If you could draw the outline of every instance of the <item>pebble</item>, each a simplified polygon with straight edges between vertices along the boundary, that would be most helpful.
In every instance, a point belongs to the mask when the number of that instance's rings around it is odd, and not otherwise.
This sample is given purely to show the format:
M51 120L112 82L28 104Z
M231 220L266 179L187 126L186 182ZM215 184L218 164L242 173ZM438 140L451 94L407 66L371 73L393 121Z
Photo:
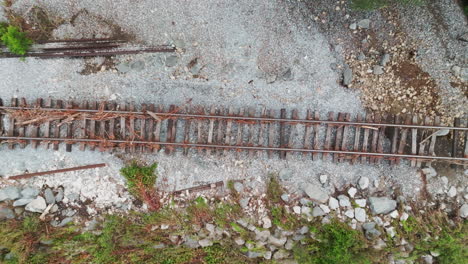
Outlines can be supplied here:
M264 217L262 220L263 224L263 228L267 229L272 227L272 223L270 219L268 217Z
M393 227L387 227L389 228L385 228L387 234L392 238L396 235L395 228Z
M325 190L324 190L319 186L318 186L311 184L306 184L303 186L303 190L309 197L309 198L316 202L323 203L327 202L328 198L329 198L328 195Z
M361 20L357 23L357 25L358 27L363 29L367 29L370 28L370 20L368 19L363 19Z
M391 217L395 219L397 219L399 217L399 213L398 210L396 210L392 211L389 215Z
M272 256L272 252L270 251L265 251L263 255L264 259L269 260L270 260Z
M400 218L400 221L405 221L409 218L409 214L405 212L403 212Z
M353 79L353 73L351 69L348 65L345 65L343 73L343 85L348 86L350 85Z
M455 186L451 186L447 193L448 197L452 198L456 196L457 194L457 190Z
M422 169L422 173L426 175L426 178L431 178L437 176L437 171L432 167L427 167Z
M27 198L24 198L16 200L13 204L14 207L23 206L27 204L28 204L34 200L35 199Z
M459 211L460 215L460 217L465 218L467 218L468 216L468 203L467 205L466 203L462 205Z
M57 195L55 196L55 200L57 203L62 201L64 197L64 191L61 187L60 189L59 187Z
M351 23L349 27L351 30L356 30L357 28L357 23Z
M301 212L301 207L299 206L294 206L293 208L293 212L297 214L300 214Z
M11 200L15 200L21 197L20 191L19 188L18 188L14 186L10 186L0 190L0 201Z
M248 198L243 198L239 200L239 205L240 203L241 208L246 209L248 206L250 199L250 197L246 197Z
M245 240L240 237L236 237L238 238L235 238L234 242L239 246L241 246L245 244Z
M373 65L373 73L376 75L380 75L384 73L383 68L383 67L379 65L375 65L374 67Z
M325 214L331 213L330 212L331 210L330 209L327 205L321 204L319 206L323 211Z
M444 177L441 177L442 182L444 185L445 186L449 185L448 184L448 178L446 176L442 176Z
M311 212L312 211L310 207L304 206L302 206L301 210L301 214L303 214L307 216L310 216Z
M244 191L244 186L243 184L239 182L235 182L233 187L235 187L233 188L237 191L236 192L240 193Z
M312 212L312 216L315 217L321 216L325 215L325 212L319 207L314 207Z
M328 176L325 174L323 174L319 176L320 180L320 181L322 184L326 184L328 179Z
M386 54L383 55L380 61L380 65L382 66L386 66L386 65L390 60L390 55L386 53Z
M355 194L357 193L357 189L353 187L351 187L348 191L349 196L352 198L354 198Z
M348 197L344 195L339 195L338 197L339 201L339 205L342 207L351 207L351 205L350 201Z
M369 178L365 177L362 177L360 178L358 183L360 188L363 190L368 188L369 186L370 181Z
M307 226L302 226L304 227L300 228L297 232L302 235L307 234L309 231L309 227Z
M289 252L285 251L287 250L281 249L279 250L278 251L274 253L273 258L274 259L284 259L288 257L289 257Z
M386 214L395 210L397 204L396 201L391 199L387 197L370 197L369 200L369 206L373 214Z
M12 210L9 208L1 208L0 206L0 220L7 219L11 219L15 218L15 214L14 214L13 210Z
M289 195L287 194L283 194L282 193L281 198L284 202L289 202Z
M209 239L203 239L199 241L198 242L201 247L206 247L211 246L213 245L213 241Z
M131 68L128 62L122 62L116 65L116 69L121 73L126 73L130 71L131 69Z

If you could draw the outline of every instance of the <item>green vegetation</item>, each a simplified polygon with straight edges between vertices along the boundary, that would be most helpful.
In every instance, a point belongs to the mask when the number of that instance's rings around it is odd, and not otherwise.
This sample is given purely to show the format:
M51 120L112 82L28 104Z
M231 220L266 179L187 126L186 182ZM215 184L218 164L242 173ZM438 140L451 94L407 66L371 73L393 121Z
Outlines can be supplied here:
M371 263L366 256L366 244L362 233L352 229L344 223L334 221L333 223L322 225L317 232L317 240L313 241L307 247L300 245L295 247L294 251L296 260L300 263L321 264L357 263Z
M280 183L278 179L278 176L274 174L269 174L270 178L267 187L267 198L270 203L280 203L281 201L281 195L283 194L283 190Z
M28 38L24 32L23 32L17 27L4 23L0 23L0 39L5 46L13 53L19 55L25 55L29 49L33 42L32 40Z
M351 0L351 6L353 9L360 10L372 10L382 8L388 6L393 3L396 3L406 5L421 5L425 3L425 0Z
M419 216L411 216L397 228L399 235L415 245L415 249L412 253L412 258L416 259L423 255L427 254L431 251L439 252L438 263L444 264L447 263L459 264L464 263L468 256L467 236L468 230L466 222L456 223L450 221L444 213L436 211Z
M132 162L132 164L126 167L121 169L121 173L127 181L127 187L130 193L139 199L145 202L152 211L159 210L161 206L158 195L154 187L156 183L157 177L155 171L157 167L157 163L155 163L150 166L139 166L136 162Z
M301 220L296 216L290 213L282 206L275 206L270 209L270 211L272 218L272 222L273 224L282 228L286 230L292 230L299 227L301 223Z

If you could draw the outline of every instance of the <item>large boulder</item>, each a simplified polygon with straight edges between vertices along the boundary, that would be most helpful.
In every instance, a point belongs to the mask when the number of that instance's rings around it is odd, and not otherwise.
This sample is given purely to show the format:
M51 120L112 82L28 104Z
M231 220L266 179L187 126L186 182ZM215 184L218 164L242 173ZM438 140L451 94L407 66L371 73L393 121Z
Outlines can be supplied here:
M310 184L305 184L303 188L303 191L314 201L321 203L326 203L329 197L327 193L320 187L316 185Z
M373 214L385 214L389 213L395 209L397 205L396 201L387 197L370 197L369 200L369 205L371 210Z

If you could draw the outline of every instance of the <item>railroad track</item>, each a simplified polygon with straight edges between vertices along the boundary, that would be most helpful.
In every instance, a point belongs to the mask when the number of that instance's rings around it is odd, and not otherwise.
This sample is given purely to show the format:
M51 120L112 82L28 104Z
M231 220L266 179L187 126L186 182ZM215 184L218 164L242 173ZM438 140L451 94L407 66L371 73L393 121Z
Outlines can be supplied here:
M129 45L126 41L114 39L100 38L98 39L75 39L61 40L43 41L35 43L25 55L19 55L11 53L4 46L0 46L0 58L31 57L36 57L44 59L67 57L87 57L106 56L123 55L144 53L167 52L175 52L175 47L169 45L149 46Z
M78 104L72 101L45 99L38 99L30 104L24 98L18 99L12 98L10 106L4 106L0 99L0 143L7 144L10 149L17 147L24 148L27 144L36 149L39 145L56 150L64 143L66 151L70 151L74 148L107 151L142 152L154 152L162 150L169 155L180 150L186 155L190 152L194 151L211 155L222 155L232 151L248 153L250 157L262 152L271 157L277 155L284 160L292 155L304 155L314 160L325 159L342 162L361 163L379 163L384 161L395 164L407 159L413 166L421 166L426 162L443 161L461 165L468 165L468 129L465 122L457 118L453 127L441 126L438 118L421 120L415 116L381 116L377 114L358 115L353 119L349 113L329 113L326 119L322 119L318 112L307 110L302 119L298 110L251 109L222 109L214 107L207 109L200 107L179 107L172 105L168 108L161 105L143 104L139 108L134 104L107 102L83 101ZM452 155L444 155L448 146ZM438 139L446 135L451 141Z

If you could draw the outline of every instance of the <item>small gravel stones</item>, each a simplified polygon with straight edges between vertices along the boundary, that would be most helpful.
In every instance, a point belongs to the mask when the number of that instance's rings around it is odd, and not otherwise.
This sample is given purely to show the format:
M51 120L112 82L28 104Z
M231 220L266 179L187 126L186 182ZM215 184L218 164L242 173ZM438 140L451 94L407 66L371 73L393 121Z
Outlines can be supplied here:
M365 177L361 177L359 180L358 184L359 184L360 189L362 189L363 190L368 188L369 186L370 181L369 178Z
M27 211L41 213L46 209L47 205L45 200L43 197L39 196L28 204L26 205L25 210Z
M357 221L361 222L365 222L366 220L366 213L364 209L362 208L355 208L354 211L354 216Z
M327 202L328 198L328 194L320 187L312 184L305 184L303 188L303 190L312 200L320 203L324 203Z

